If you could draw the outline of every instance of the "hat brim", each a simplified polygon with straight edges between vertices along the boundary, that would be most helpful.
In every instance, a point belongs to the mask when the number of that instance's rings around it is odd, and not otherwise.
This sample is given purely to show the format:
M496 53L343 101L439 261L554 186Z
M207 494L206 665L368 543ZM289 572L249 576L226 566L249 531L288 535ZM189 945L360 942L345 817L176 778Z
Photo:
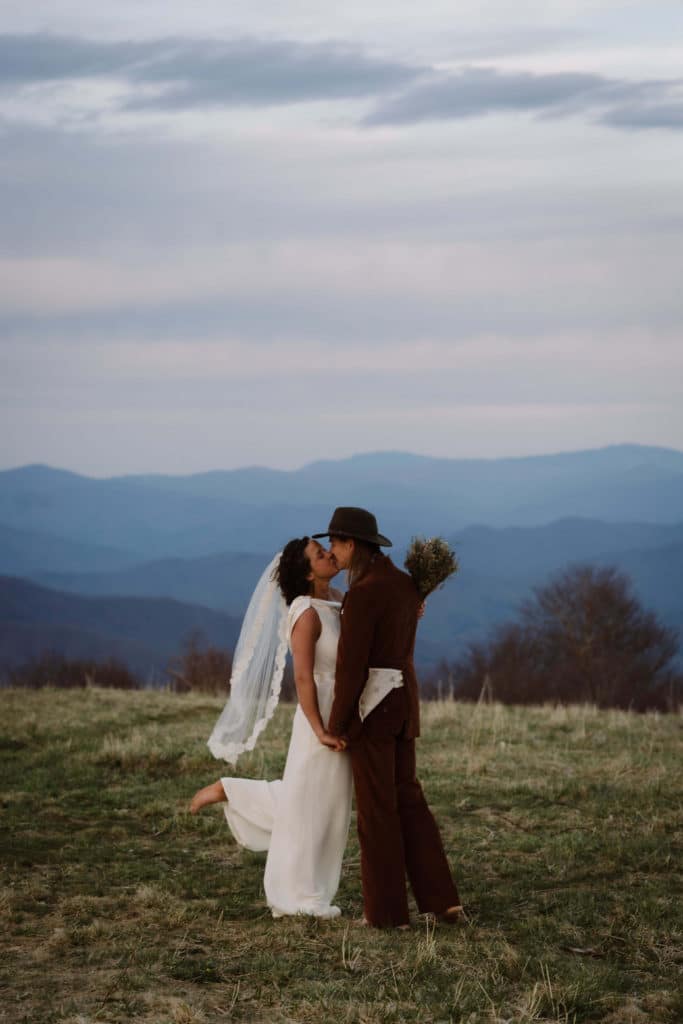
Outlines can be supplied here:
M313 539L317 539L329 537L333 535L340 537L360 540L369 543L376 544L383 547L393 547L392 541L380 534L369 536L340 530L338 531L319 533L311 535Z

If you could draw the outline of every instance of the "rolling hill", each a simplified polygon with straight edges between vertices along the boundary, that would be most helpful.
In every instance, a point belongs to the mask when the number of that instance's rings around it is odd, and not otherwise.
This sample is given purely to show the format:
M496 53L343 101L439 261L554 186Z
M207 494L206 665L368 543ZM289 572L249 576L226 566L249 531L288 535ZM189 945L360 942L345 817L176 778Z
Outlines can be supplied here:
M97 544L87 544L76 540L38 531L33 531L0 525L0 573L18 576L30 576L38 572L81 572L113 571L135 564L140 558L133 553Z
M0 671L20 664L48 650L54 650L72 657L105 659L114 656L123 660L145 679L158 678L169 658L179 653L185 640L195 631L201 632L207 644L232 650L239 631L239 621L209 608L189 605L165 598L94 598L63 593L17 578L0 576Z
M457 578L429 599L429 613L421 623L416 656L426 666L445 655L454 656L473 640L480 640L497 624L515 615L518 607L536 585L544 583L550 575L577 561L615 565L631 577L641 601L659 613L666 623L678 629L683 626L683 525L608 524L593 520L565 519L540 527L470 527L448 537L460 556L461 570ZM68 592L102 596L171 597L181 601L208 606L240 618L269 556L245 553L225 553L198 559L168 559L145 563L129 569L106 573L40 574L38 582ZM405 552L399 548L391 550L395 561L401 566Z
M577 516L611 522L673 523L683 521L683 453L667 449L625 445L592 451L511 459L436 459L402 453L368 454L334 462L318 462L290 472L256 468L214 472L182 477L138 476L96 480L48 467L31 466L0 473L0 524L20 530L48 533L80 543L120 549L143 561L172 557L199 557L225 551L271 553L288 538L324 528L335 504L358 504L374 509L387 535L404 545L415 532L449 534L475 524L494 526L536 526L562 518Z
M345 460L316 462L290 473L255 467L182 476L142 475L99 480L40 465L0 472L0 574L23 578L59 594L49 615L49 600L31 592L35 616L25 620L1 615L0 653L36 651L40 644L123 652L132 665L156 665L196 623L220 646L232 646L244 608L263 566L287 538L324 529L336 504L361 504L376 511L382 530L395 540L394 559L402 565L404 547L415 533L445 535L456 546L462 563L459 577L431 599L419 633L417 657L424 666L458 654L470 641L482 639L495 625L515 614L519 603L551 574L575 562L611 563L629 574L642 601L678 630L683 621L683 453L667 449L625 445L591 451L513 459L436 459L396 452L359 455ZM86 604L69 603L79 595Z

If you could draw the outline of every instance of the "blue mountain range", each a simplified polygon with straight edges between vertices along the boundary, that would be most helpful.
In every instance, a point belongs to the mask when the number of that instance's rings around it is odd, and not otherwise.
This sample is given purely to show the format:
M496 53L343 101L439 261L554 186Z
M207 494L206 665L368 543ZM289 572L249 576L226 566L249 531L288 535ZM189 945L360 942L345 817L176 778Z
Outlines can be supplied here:
M639 597L671 626L683 627L683 452L626 444L597 450L509 459L438 459L397 452L358 455L346 460L317 462L289 473L256 467L183 476L150 475L95 479L42 465L0 472L0 574L15 578L0 587L0 664L14 662L41 644L41 629L54 650L56 627L69 628L72 648L79 630L92 633L98 622L87 602L116 598L119 602L162 599L224 618L205 625L211 644L225 631L223 646L231 647L248 597L265 564L288 538L325 530L332 509L339 504L363 505L375 511L382 530L395 540L394 557L398 564L412 535L445 535L458 550L462 571L430 600L420 630L417 655L423 667L454 656L516 612L518 604L553 573L579 561L615 565L630 576ZM151 635L136 633L135 644L146 646L145 665L157 665L191 628L169 617L163 653ZM15 622L10 592L24 580L36 587L31 645L26 644L26 621ZM51 620L44 618L46 590L56 593ZM68 597L81 596L86 603L78 610ZM32 604L24 590L24 605Z

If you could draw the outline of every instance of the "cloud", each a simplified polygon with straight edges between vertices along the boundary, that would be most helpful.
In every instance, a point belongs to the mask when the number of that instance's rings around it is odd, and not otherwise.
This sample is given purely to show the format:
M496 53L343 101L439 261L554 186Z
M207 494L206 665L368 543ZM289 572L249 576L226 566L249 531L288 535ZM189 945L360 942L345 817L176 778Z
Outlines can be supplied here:
M632 130L663 129L683 130L683 102L678 102L643 104L636 104L619 106L605 113L601 119L602 123L618 128Z
M175 83L160 95L153 97L137 97L129 106L142 107L184 108L209 104L246 105L277 104L325 99L339 99L365 96L402 86L416 77L420 69L396 62L371 58L354 48L337 44L305 44L296 42L241 40L179 47L138 71L137 78L143 82Z
M422 72L421 68L401 62L372 57L349 45L246 38L227 40L187 40L170 38L145 42L107 42L43 34L0 36L0 82L17 86L49 81L108 76L124 77L132 85L158 86L159 90L135 94L125 105L129 109L176 109L220 105L255 106L362 97L404 86Z
M112 109L123 111L172 111L243 107L250 108L313 102L364 99L375 101L375 107L361 122L368 127L481 117L488 114L526 112L542 117L560 117L596 111L599 122L616 129L683 129L682 80L625 80L583 71L540 73L470 65L448 72L418 63L373 56L359 47L332 41L315 42L247 37L228 39L185 39L173 37L143 41L102 41L43 33L0 35L0 84L6 92L29 85L111 78L123 81L127 91L111 100ZM467 37L452 46L454 56L466 57L468 42ZM492 54L502 40L491 38Z
M158 54L163 44L139 42L98 42L73 37L57 36L44 33L23 34L0 34L0 82L11 85L25 85L39 82L99 76L125 72L138 62L150 61Z
M618 116L610 119L609 110L616 103L628 102L637 104L674 94L681 81L630 81L610 79L595 73L569 72L535 74L523 71L500 71L494 68L469 67L451 74L434 75L429 79L416 82L400 94L381 101L362 123L368 126L408 124L426 121L463 119L495 113L528 112L543 116L563 116L607 107L609 112L602 117L603 121L616 127L625 126ZM660 126L681 127L680 121L661 119Z

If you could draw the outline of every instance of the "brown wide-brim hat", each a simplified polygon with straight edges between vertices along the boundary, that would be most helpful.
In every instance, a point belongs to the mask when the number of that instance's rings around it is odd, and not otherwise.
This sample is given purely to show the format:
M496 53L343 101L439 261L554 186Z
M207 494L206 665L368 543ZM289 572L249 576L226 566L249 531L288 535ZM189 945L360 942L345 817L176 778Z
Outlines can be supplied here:
M376 516L364 509L355 507L337 507L334 512L326 532L314 534L314 538L328 537L332 535L360 540L370 543L388 547L392 546L392 541L378 532Z

